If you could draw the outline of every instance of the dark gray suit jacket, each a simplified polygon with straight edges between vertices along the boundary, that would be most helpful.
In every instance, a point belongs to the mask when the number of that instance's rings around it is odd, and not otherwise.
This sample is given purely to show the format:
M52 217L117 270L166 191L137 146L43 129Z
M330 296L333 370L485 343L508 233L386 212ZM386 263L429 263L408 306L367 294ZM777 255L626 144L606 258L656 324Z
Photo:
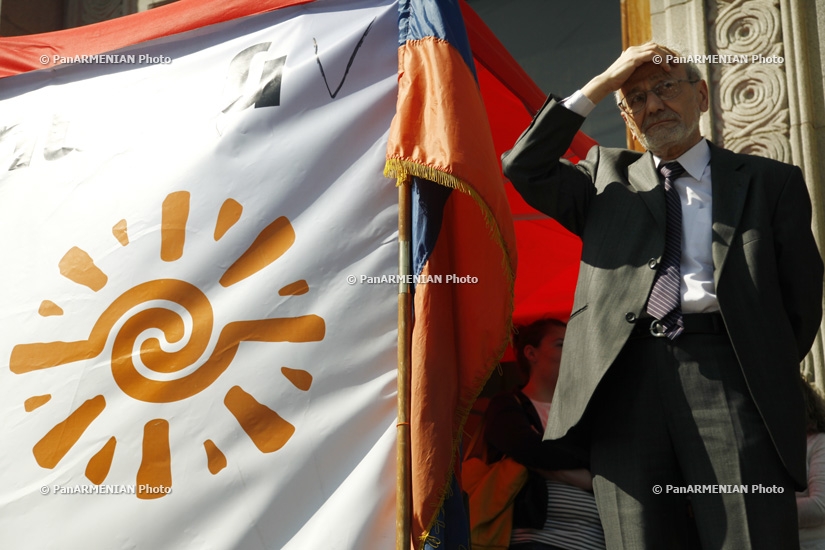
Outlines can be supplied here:
M581 419L598 384L627 341L636 320L643 312L664 247L666 205L664 194L651 154L597 146L577 165L561 160L584 119L550 98L503 160L504 173L529 204L560 222L583 241L582 259L573 308L565 339L560 376L545 438L563 437ZM811 204L800 168L760 157L738 154L711 145L712 215L712 252L716 293L721 313L752 396L787 470L800 488L806 484L805 416L799 383L799 362L808 352L820 325L824 268L811 231Z

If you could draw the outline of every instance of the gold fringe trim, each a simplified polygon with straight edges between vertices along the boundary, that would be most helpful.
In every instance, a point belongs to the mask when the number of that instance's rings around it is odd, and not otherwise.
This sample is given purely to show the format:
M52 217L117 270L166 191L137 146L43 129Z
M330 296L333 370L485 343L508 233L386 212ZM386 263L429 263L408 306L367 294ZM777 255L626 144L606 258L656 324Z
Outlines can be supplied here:
M434 548L438 548L442 540L432 534L433 528L440 530L445 525L437 519L447 497L452 494L451 479L455 474L455 463L465 426L471 410L487 381L497 367L510 342L513 329L512 316L514 309L514 292L515 274L510 259L510 252L487 204L469 184L445 171L410 160L394 158L388 158L385 165L384 176L390 178L395 178L398 186L409 184L412 177L419 177L449 188L455 189L470 196L479 207L484 217L485 223L502 252L502 266L506 274L509 288L509 313L505 322L507 329L505 336L487 367L479 377L471 383L473 398L467 403L459 404L456 410L460 420L457 434L452 445L451 459L448 471L448 478L440 493L435 511L425 530L419 539L422 544L429 544Z
M384 171L384 175L389 178L397 178L397 186L409 183L412 176L428 180L443 186L458 190L466 194L474 194L474 190L462 180L445 171L413 161L393 158L387 159Z
M515 275L510 260L510 252L495 222L493 215L485 201L477 193L474 188L459 178L441 169L422 164L415 161L396 158L388 158L385 165L384 174L386 178L393 178L397 180L396 186L408 184L413 176L429 180L440 185L457 190L470 196L482 211L486 225L493 235L494 239L502 250L503 254L503 267L506 273L511 292L514 297L514 283Z
M421 536L422 544L429 544L432 548L437 549L441 546L442 540L436 536L431 534L428 532ZM441 521L434 520L432 528L440 531L440 529L445 527L445 523Z

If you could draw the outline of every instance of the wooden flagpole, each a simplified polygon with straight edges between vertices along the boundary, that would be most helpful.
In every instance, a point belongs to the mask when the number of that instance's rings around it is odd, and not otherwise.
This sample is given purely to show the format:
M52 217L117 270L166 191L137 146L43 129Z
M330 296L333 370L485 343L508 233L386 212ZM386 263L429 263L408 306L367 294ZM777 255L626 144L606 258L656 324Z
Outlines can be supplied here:
M398 186L399 208L399 272L403 280L399 283L398 302L398 394L396 508L396 550L409 550L411 545L411 449L410 412L412 308L410 286L407 282L407 276L411 274L411 184L410 180Z

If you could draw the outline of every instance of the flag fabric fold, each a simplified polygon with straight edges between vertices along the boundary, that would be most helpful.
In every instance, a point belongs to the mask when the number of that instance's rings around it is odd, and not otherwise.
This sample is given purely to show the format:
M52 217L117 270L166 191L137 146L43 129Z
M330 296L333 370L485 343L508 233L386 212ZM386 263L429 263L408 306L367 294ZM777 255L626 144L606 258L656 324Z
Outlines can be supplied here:
M516 260L515 240L498 161L477 79L458 1L407 0L401 3L398 104L390 133L386 173L413 187L414 273L429 281L434 277L452 277L452 284L417 284L414 296L411 425L412 434L413 532L417 545L455 549L467 544L466 524L457 477L459 445L466 416L509 341Z

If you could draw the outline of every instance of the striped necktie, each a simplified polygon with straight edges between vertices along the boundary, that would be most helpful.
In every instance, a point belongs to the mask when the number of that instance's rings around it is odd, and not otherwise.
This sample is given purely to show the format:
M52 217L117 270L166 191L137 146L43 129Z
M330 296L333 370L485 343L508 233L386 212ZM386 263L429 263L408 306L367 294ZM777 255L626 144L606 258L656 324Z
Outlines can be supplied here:
M661 321L666 336L673 341L684 329L681 307L681 285L682 217L681 200L673 182L685 173L685 169L677 162L670 162L660 166L659 170L665 178L664 185L666 200L666 221L665 250L648 299L647 313Z

